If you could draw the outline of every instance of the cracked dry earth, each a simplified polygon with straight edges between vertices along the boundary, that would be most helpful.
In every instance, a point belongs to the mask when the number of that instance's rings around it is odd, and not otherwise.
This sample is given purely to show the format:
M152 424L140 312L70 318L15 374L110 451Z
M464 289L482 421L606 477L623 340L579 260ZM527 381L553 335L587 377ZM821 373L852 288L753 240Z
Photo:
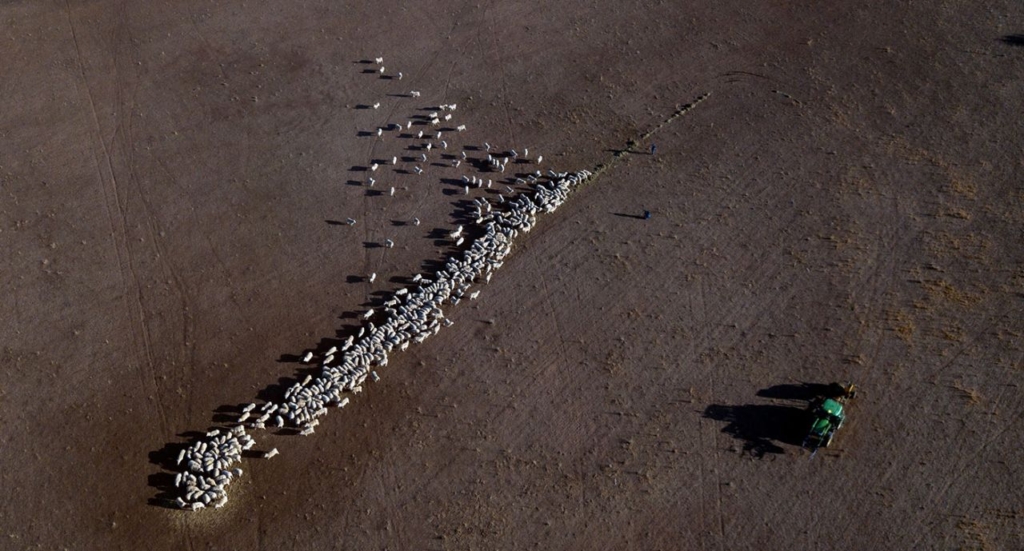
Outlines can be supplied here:
M1024 349L1024 189L1021 185L1022 7L1015 2L834 2L828 3L564 2L553 8L518 2L117 3L102 1L3 4L0 49L0 289L0 366L0 549L1015 549L1024 546L1024 494L1019 483ZM453 327L395 357L345 410L326 417L311 437L265 434L258 447L282 450L273 460L244 458L226 507L192 513L165 507L166 454L304 375L301 354L358 325L352 314L450 251L432 235L454 229L458 199L435 176L427 183L396 179L396 195L371 195L352 168L403 145L365 133L415 104L388 93L421 89L424 103L457 103L465 138L542 152L546 170L606 168L522 239L478 300L451 307ZM810 460L800 446L808 388L849 379L861 389L834 444ZM401 82L365 73L359 61L380 55ZM710 98L645 139L645 135L705 91Z

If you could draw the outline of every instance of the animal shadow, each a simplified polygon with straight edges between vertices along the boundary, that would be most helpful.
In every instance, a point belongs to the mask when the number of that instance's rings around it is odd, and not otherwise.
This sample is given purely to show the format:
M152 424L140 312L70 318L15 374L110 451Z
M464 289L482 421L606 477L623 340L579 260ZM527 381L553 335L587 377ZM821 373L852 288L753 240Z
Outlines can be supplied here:
M1011 35L1006 35L999 40L1008 45L1024 47L1024 34L1013 34Z

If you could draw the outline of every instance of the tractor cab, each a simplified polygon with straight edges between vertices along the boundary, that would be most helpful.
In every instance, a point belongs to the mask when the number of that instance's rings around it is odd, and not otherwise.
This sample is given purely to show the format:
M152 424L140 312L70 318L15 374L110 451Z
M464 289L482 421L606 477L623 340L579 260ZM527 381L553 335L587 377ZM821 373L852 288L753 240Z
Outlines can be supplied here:
M812 420L811 427L802 446L812 449L812 457L819 447L829 447L835 433L845 422L844 402L855 396L855 388L851 385L846 385L839 396L821 398L812 402L810 409Z

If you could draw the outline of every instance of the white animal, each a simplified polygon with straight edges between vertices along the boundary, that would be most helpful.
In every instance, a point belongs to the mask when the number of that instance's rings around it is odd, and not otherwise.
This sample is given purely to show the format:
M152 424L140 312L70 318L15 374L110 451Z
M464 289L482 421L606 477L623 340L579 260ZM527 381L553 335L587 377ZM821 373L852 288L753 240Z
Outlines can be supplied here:
M446 141L441 141L442 148L446 150L448 145Z
M312 360L313 356L313 352L307 352L302 359L303 363L308 363Z
M274 448L264 454L264 458L268 459L273 457L279 454L278 448Z
M371 167L371 171L376 171L378 167L378 164L376 163L372 163L370 169Z
M377 276L377 274L375 273L371 273L368 279L370 283L373 283L375 280ZM333 349L336 350L336 348ZM331 354L331 352L328 353Z
M385 67L383 66L382 65L379 69L379 73L382 75L383 75L385 71Z
M414 218L413 223L414 226L418 226L420 225L420 221L418 218Z
M421 174L423 173L423 169L417 166L413 167L413 169L417 174Z
M469 195L470 191L470 190L469 186L464 186L464 195Z
M411 96L414 97L420 97L420 95L421 95L419 91L411 91Z
M536 162L538 164L540 164L543 160L543 156L538 156Z
M369 187L373 187L376 181L374 178L370 177L368 180L368 185Z
M488 143L486 142L484 143L485 147L485 150L489 152L490 151L492 146Z
M380 137L381 137L383 133L383 129L382 128L378 128L377 132L377 136Z
M351 226L356 224L356 220L351 218L347 218L346 221L347 224Z
M402 72L399 72L397 77L400 81L403 77L403 76Z
M421 162L425 162L427 161L427 157L426 154L421 154Z
M393 156L391 165L397 165L397 156Z
M457 127L457 131L461 132L466 130L466 126L465 125L461 125Z
M373 109L378 109L380 107L380 103L378 102L377 102L373 104Z
M375 63L379 65L383 63L383 57L379 57L375 58Z
M394 196L395 192L395 187L391 187L389 192L390 196Z
M452 117L452 115L450 114L446 114L444 118L445 121L450 121Z
M420 139L422 139L423 135L424 134L422 130L418 132L417 137Z
M387 248L392 248L394 247L394 243L393 241L389 239L385 239L384 246Z

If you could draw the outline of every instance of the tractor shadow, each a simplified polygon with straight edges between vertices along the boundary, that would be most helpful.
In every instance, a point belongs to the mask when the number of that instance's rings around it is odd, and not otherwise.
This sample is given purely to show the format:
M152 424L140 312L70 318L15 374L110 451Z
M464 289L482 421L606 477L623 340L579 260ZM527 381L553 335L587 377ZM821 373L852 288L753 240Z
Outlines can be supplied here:
M702 415L706 418L727 423L721 431L743 441L743 451L759 458L763 457L767 454L783 454L786 450L778 444L800 446L810 423L810 417L806 409L789 406L765 404L733 405L709 405Z
M807 408L813 400L822 397L834 397L842 395L843 389L841 385L812 383L793 384L777 385L757 391L756 395L774 402L783 401L785 403L766 403L735 405L714 404L707 407L702 415L706 418L725 423L721 431L743 442L743 451L761 459L768 454L784 454L786 449L781 445L801 446L813 419Z

